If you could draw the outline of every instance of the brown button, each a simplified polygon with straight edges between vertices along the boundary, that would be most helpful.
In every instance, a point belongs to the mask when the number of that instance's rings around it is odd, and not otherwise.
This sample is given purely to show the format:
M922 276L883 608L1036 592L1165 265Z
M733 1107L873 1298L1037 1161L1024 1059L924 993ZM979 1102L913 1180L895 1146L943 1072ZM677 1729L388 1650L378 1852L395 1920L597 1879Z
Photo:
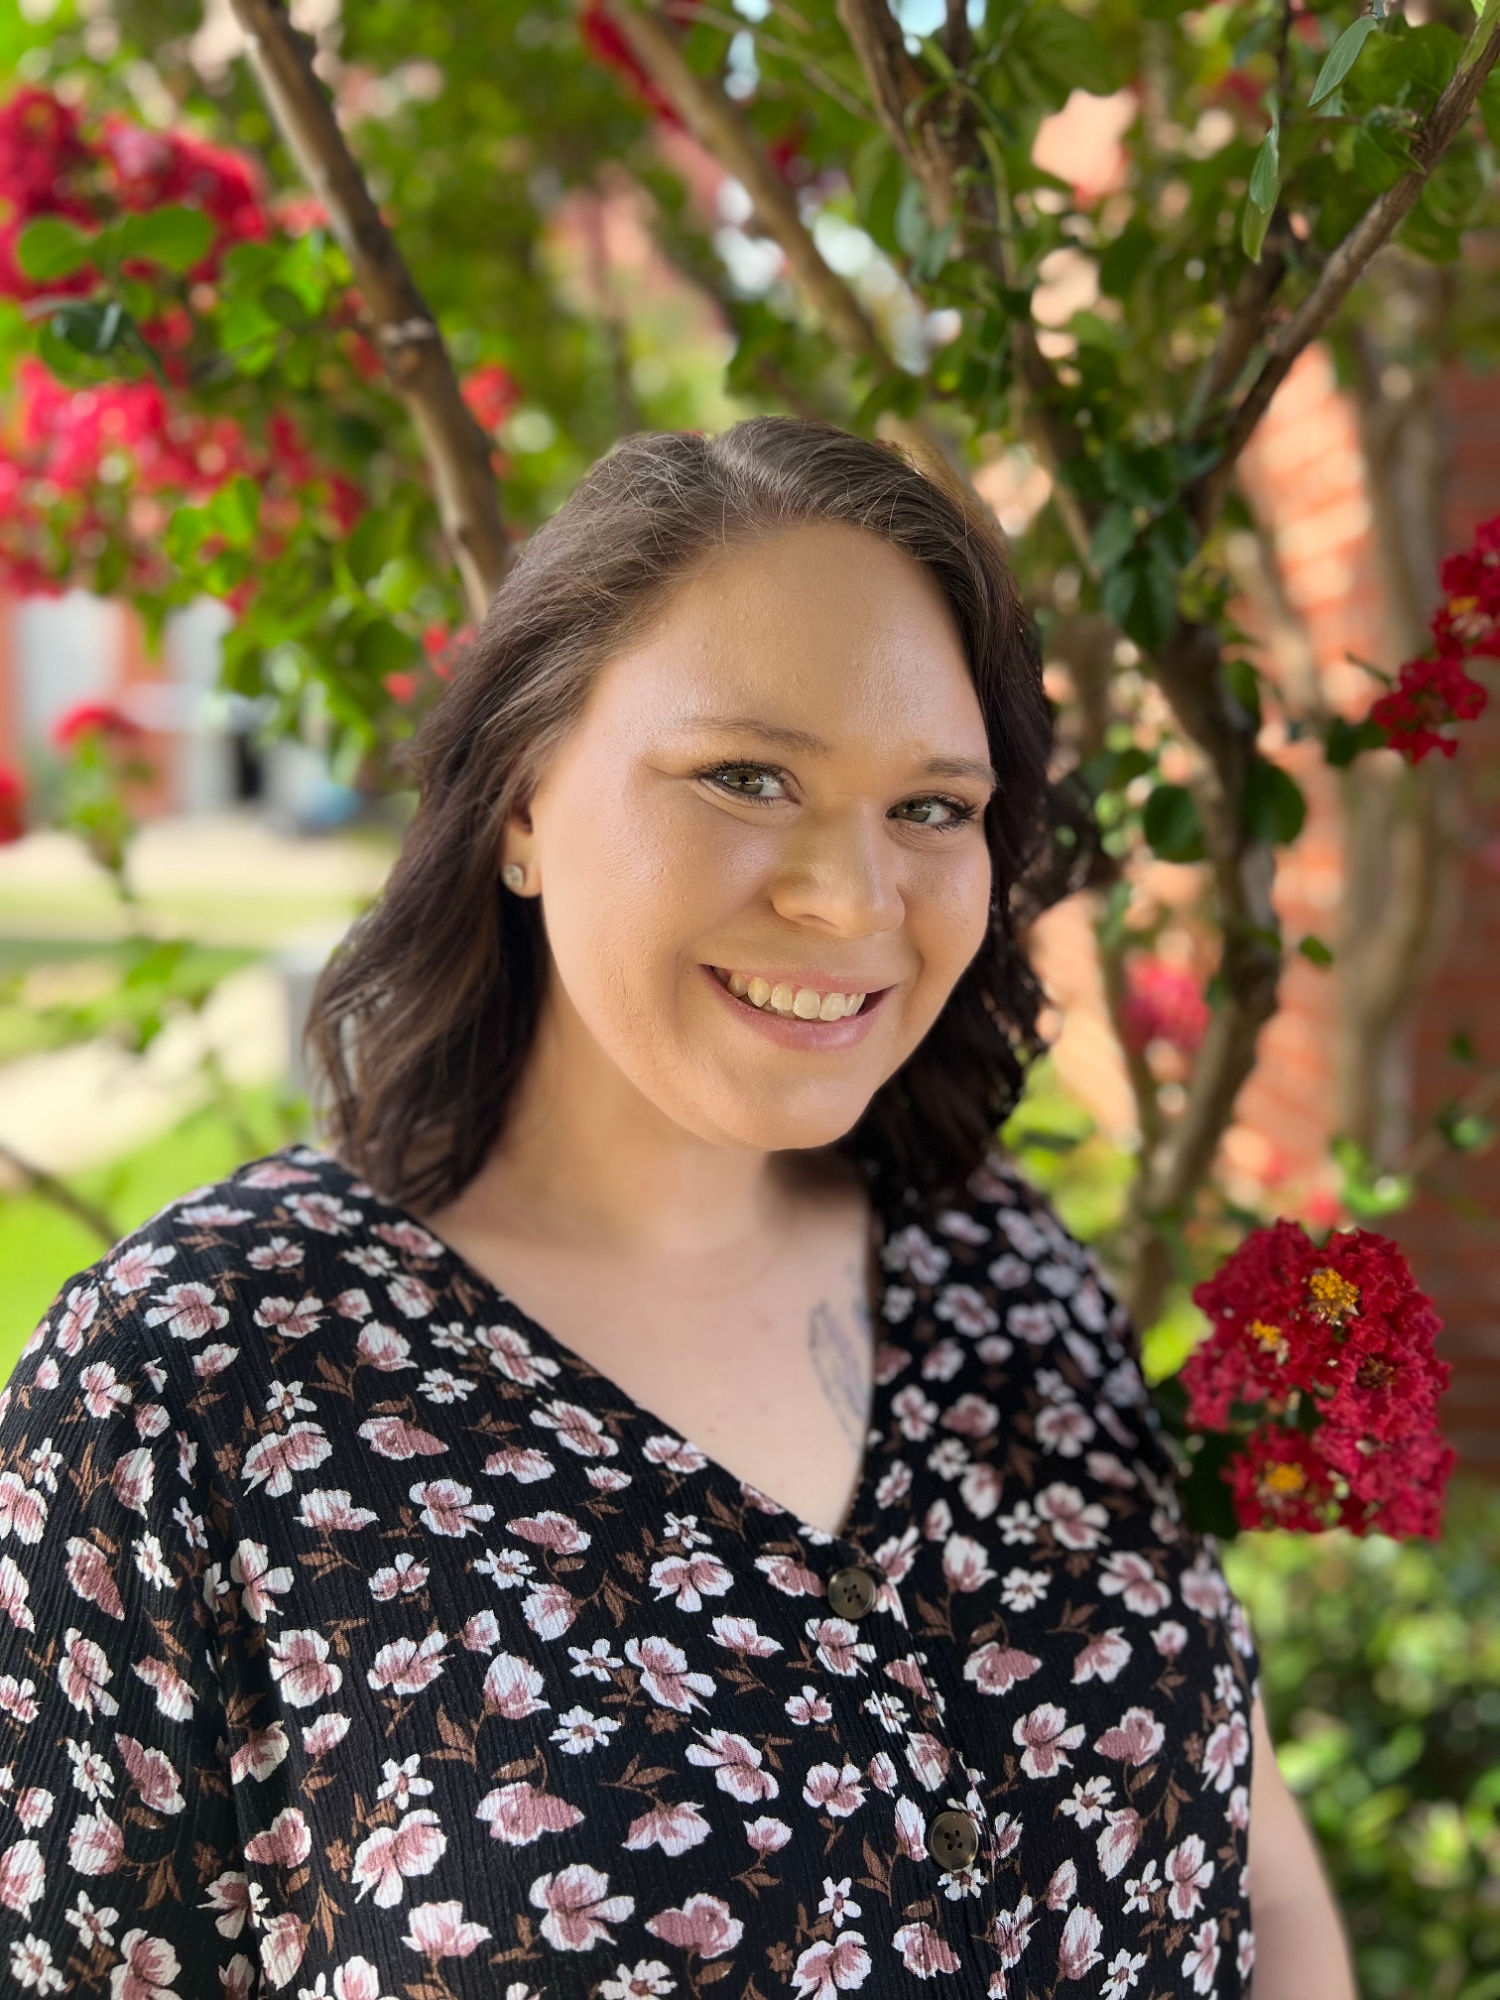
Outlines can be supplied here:
M936 1815L930 1824L927 1843L930 1856L945 1873L967 1868L975 1859L979 1846L979 1829L970 1814L949 1809Z
M875 1604L879 1589L875 1580L865 1569L851 1566L835 1571L827 1581L827 1599L830 1607L838 1616L857 1622L867 1615Z

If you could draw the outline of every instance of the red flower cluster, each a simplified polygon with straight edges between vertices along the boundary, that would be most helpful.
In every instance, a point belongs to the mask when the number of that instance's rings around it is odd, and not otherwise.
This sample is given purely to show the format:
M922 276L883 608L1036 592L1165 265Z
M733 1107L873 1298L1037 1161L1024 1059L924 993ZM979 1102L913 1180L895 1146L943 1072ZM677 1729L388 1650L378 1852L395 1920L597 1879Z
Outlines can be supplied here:
M26 793L24 783L17 772L0 764L0 845L13 843L24 836L26 829L24 811Z
M461 387L464 401L483 429L492 433L498 432L520 400L520 389L510 371L498 363L487 363L471 371L463 380Z
M1164 1041L1183 1053L1191 1055L1199 1046L1211 1016L1198 981L1185 971L1141 953L1131 958L1127 968L1127 993L1123 1007L1122 1030L1131 1050L1144 1051L1152 1041Z
M138 725L117 708L109 704L85 702L74 706L57 719L51 730L52 741L58 749L70 750L84 737L95 736L125 740L135 739L142 733Z
M1251 1233L1215 1276L1195 1289L1194 1300L1212 1321L1212 1331L1183 1368L1191 1427L1249 1434L1227 1472L1241 1525L1320 1529L1334 1526L1401 1537L1438 1536L1445 1484L1455 1459L1436 1427L1436 1403L1450 1372L1433 1350L1440 1323L1395 1243L1365 1230L1337 1231L1320 1247L1294 1221L1283 1220Z
M680 127L682 122L667 96L636 55L616 21L601 0L585 0L579 19L581 36L586 48L595 59L621 76L657 119L670 126Z
M118 116L108 117L96 133L87 133L77 110L42 89L23 89L0 108L0 196L8 213L0 229L0 295L18 298L92 289L97 275L89 268L40 285L20 271L15 256L15 240L29 222L42 215L60 216L83 227L99 226L117 212L142 212L172 203L201 209L216 226L215 242L193 277L212 277L224 250L236 241L265 239L271 230L257 176L248 159L179 131L156 132Z
M1481 654L1500 658L1500 515L1479 525L1473 547L1444 561L1440 576L1446 600L1430 622L1437 656L1409 661L1401 668L1396 687L1373 704L1370 718L1386 732L1391 745L1415 765L1434 749L1450 759L1457 748L1453 738L1439 733L1446 724L1477 719L1487 704L1487 691L1464 671L1463 659Z

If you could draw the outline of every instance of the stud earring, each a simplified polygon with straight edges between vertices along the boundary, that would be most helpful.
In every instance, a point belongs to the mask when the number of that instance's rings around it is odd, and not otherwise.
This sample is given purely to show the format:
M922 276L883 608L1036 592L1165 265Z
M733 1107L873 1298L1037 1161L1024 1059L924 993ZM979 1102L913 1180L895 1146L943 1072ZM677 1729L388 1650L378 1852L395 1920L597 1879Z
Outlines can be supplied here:
M502 870L502 881L509 890L519 893L525 885L525 870L520 864L512 863L505 866Z

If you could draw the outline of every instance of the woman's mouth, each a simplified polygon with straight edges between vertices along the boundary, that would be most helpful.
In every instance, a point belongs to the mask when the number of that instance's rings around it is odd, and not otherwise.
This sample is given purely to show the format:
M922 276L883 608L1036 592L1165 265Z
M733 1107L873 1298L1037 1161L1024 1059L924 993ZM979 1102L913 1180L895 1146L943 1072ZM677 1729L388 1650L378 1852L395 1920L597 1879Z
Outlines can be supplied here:
M786 1018L832 1022L857 1014L867 999L867 993L825 985L802 984L754 973L711 967L716 979L734 997L757 1009Z

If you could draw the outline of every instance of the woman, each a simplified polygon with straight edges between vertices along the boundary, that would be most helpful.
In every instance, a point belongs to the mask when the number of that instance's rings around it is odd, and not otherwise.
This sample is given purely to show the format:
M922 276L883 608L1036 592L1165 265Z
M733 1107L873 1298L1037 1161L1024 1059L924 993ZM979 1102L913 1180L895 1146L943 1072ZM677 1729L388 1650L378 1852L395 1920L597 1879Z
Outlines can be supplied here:
M21 1988L146 2000L286 1990L308 1996L906 1996L1241 1994L1252 1962L1247 1854L1254 1865L1258 2000L1336 2000L1352 1991L1336 1922L1309 1843L1266 1749L1249 1636L1209 1551L1185 1533L1123 1320L1091 1259L989 1148L1035 1042L1036 993L1008 913L1039 824L1049 723L1014 588L988 526L889 451L812 425L760 418L722 435L627 440L529 543L423 742L421 807L388 888L326 974L312 1032L331 1087L331 1153L295 1148L181 1199L63 1293L6 1392L0 1678L10 1835L0 1859L10 1975Z

